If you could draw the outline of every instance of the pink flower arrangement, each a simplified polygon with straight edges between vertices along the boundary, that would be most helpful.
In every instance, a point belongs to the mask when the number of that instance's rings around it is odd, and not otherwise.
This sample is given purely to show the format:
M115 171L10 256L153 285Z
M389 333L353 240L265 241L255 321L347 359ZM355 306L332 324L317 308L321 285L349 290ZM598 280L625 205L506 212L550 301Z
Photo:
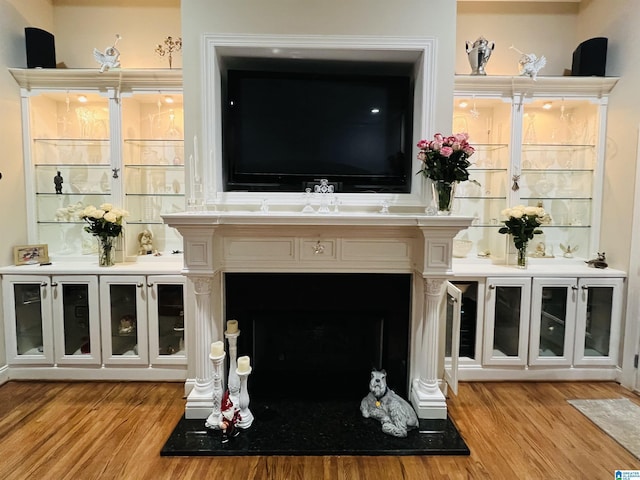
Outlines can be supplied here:
M472 163L467 159L474 154L475 150L468 142L469 137L467 133L459 133L446 137L439 133L434 135L434 139L430 141L424 139L419 141L417 145L420 150L417 157L422 163L422 169L417 173L421 173L432 181L450 183L465 181L469 180L468 168Z

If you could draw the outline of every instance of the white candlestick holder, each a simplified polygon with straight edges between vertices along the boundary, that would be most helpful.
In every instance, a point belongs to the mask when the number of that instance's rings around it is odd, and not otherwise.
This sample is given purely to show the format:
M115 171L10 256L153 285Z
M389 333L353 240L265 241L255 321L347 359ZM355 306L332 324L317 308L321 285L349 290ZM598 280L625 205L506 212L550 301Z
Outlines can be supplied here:
M229 360L230 358L229 373L227 383L230 399L234 405L238 405L240 389L240 382L237 372L236 374L237 366L237 341L240 331L230 333L226 331L224 335L228 342Z
M253 415L249 409L250 398L248 392L247 383L248 377L252 370L251 366L246 371L237 371L240 381L240 395L239 400L240 416L240 420L238 423L238 428L247 429L252 425L254 419Z
M222 368L226 354L224 351L221 356L212 356L210 353L209 357L213 364L213 408L211 413L205 422L205 427L212 429L221 429L220 424L222 419L221 408L221 402L223 393L222 384Z

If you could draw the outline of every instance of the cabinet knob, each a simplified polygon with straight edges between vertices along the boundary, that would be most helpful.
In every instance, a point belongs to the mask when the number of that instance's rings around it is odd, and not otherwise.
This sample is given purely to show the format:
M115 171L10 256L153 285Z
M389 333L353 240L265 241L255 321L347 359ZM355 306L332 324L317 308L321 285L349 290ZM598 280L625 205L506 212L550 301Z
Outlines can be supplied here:
M140 288L141 288L145 285L141 282L139 282L138 284L137 282L137 287Z
M487 287L491 290L495 289L495 286L492 284L491 284Z
M52 282L51 285L52 287L56 287L58 284L57 282Z
M43 281L44 282L41 282L40 286L42 287L46 287L48 285L47 282Z
M586 285L582 285L582 290L586 290L585 291L589 289L589 286Z
M573 285L572 284L571 289L575 291L578 290L578 286L577 285Z
M150 288L154 286L155 285L151 282L149 283L147 283L147 287L148 287Z

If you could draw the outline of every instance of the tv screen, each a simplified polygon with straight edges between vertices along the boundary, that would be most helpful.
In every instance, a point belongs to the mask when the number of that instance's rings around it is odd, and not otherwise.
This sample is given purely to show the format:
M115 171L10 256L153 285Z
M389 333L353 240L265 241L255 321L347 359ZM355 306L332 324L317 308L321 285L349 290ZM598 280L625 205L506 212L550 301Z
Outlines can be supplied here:
M380 75L326 74L236 70L229 70L227 76L225 109L222 124L225 191L304 191L305 187L325 178L335 185L338 192L409 192L411 187L412 117L413 99L410 76Z

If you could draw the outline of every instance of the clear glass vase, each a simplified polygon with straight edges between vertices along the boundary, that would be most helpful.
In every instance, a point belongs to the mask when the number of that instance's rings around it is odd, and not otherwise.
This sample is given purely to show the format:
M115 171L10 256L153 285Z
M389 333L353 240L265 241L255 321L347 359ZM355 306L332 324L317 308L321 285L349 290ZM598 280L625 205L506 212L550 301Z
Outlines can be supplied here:
M431 183L433 204L437 210L437 215L451 215L451 211L456 190L457 182L433 181Z
M528 265L527 246L526 242L521 248L517 249L516 258L516 263L517 267L522 269L526 269Z
M104 267L113 266L115 263L115 237L107 236L103 237L97 237L98 241L98 263L100 267Z

